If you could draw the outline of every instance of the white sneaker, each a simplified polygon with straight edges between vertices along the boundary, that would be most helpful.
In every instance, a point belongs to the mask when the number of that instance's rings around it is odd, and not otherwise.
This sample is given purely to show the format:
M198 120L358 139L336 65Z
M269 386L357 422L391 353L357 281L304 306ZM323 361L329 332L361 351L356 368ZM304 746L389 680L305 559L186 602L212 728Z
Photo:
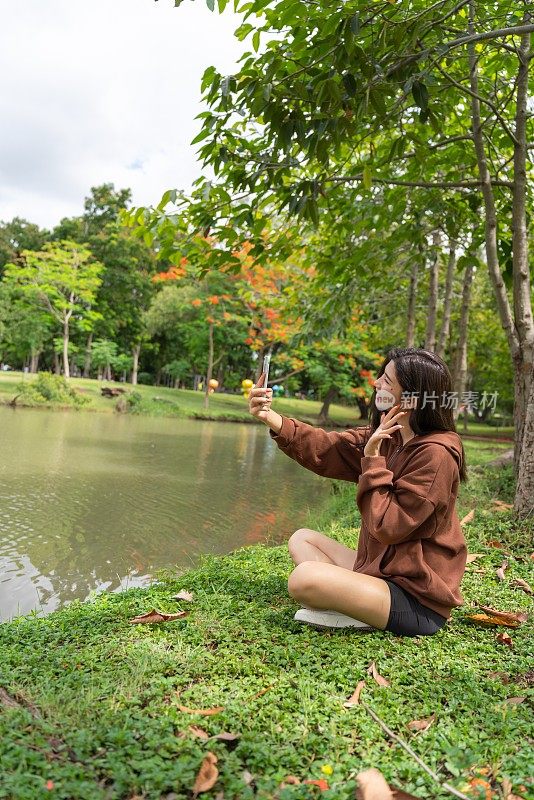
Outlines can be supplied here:
M370 631L377 630L373 626L361 621L341 613L329 610L320 610L303 607L296 612L294 616L294 620L319 628L353 628Z

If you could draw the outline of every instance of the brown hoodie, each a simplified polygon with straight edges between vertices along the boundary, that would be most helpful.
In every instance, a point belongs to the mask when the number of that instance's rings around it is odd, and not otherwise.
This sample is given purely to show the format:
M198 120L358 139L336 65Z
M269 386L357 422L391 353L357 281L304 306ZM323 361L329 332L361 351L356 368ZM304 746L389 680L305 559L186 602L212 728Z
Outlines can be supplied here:
M361 514L361 526L354 571L391 580L414 596L422 604L449 619L451 607L464 605L460 587L466 564L467 548L455 506L459 485L459 465L461 457L461 438L453 431L435 431L415 436L403 446L400 431L393 431L391 439L382 440L380 456L363 456L363 450L370 430L362 427L349 429L342 432L328 432L284 415L281 430L277 435L270 428L269 433L280 449L303 466L321 476L358 483L356 502Z

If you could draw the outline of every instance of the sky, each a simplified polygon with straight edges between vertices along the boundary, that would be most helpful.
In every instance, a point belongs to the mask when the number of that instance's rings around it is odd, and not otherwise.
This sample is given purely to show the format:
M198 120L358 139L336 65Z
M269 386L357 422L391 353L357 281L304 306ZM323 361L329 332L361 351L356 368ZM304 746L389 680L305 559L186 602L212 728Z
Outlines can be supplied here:
M229 8L221 15L209 11L204 0L186 0L176 9L172 0L0 0L0 220L7 221L18 215L49 229L62 218L83 213L83 201L92 186L112 181L116 188L132 188L133 205L157 204L166 188L188 189L202 171L195 154L200 145L189 145L200 129L201 120L194 119L203 109L199 84L205 68L212 64L225 75L237 71L239 55L251 47L232 36L242 19Z

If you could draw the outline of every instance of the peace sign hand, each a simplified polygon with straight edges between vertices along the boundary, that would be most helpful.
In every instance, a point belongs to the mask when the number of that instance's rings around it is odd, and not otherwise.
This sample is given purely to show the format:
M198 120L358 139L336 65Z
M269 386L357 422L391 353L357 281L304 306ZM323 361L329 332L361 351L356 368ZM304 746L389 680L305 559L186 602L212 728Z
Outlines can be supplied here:
M403 427L403 426L395 422L410 412L406 410L395 413L400 407L400 403L391 408L389 412L382 412L380 424L367 443L364 450L364 456L379 456L381 443L383 439L390 438L393 431Z

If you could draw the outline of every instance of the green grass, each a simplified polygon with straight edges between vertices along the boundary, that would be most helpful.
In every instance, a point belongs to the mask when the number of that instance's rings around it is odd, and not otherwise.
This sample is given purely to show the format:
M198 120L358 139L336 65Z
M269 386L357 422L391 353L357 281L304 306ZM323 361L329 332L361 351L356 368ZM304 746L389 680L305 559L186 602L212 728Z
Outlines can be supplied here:
M491 511L490 499L512 500L512 469L481 468L462 489L457 511L462 516L476 506L475 521L466 527L469 551L482 554L466 571L462 586L465 606L454 610L451 622L434 637L398 637L386 631L368 634L315 630L292 621L297 605L287 594L287 578L293 566L286 545L243 547L224 557L204 556L198 568L179 574L166 570L151 588L94 596L89 603L75 603L44 618L30 615L0 626L0 684L20 705L0 710L1 798L28 800L46 797L87 800L134 798L190 800L193 781L208 750L218 755L219 779L206 797L243 798L311 798L319 795L326 800L353 799L356 773L374 765L390 783L424 799L449 797L398 744L393 743L362 705L346 710L343 705L361 679L366 681L361 698L394 731L404 739L441 778L466 792L469 779L491 769L492 797L501 797L502 778L509 778L516 796L533 797L531 653L532 627L528 622L515 629L478 627L465 618L480 603L505 610L527 610L530 598L511 582L516 577L532 582L529 572L532 528L513 523L509 513ZM352 484L334 481L327 509L302 521L355 548L359 521ZM130 625L127 620L154 607L165 611L190 610L187 618L158 625ZM468 441L466 447L470 464L483 464L501 448ZM276 788L288 773L303 779L328 779L329 791L304 785ZM224 731L240 734L235 743L195 738L188 726L197 725L212 735ZM510 552L505 582L497 581L495 571L503 561L503 549L487 544L496 539ZM180 712L178 704L193 708L224 707L223 712L207 717ZM436 720L425 732L413 733L406 724L436 714ZM379 687L366 672L372 660L392 686ZM175 602L171 596L182 588L194 592L194 602ZM513 650L495 640L501 630L512 635ZM255 777L248 787L242 777L245 769ZM520 704L506 702L511 697L526 697ZM471 790L469 797L486 797ZM334 770L327 777L321 767Z
M204 408L204 392L141 385L135 386L118 382L102 382L97 380L72 378L69 383L84 394L89 402L77 411L95 411L116 413L117 398L102 398L101 391L102 386L125 388L128 393L135 392L140 395L140 401L134 412L146 415L246 422L258 424L249 413L247 401L240 395L216 393L210 396L208 412ZM293 398L274 398L273 408L283 415L295 417L303 421L316 425L322 404L318 401L300 400ZM32 381L35 376L14 372L0 373L0 403L9 403L17 393L16 387L21 380ZM329 414L335 425L348 427L363 424L357 407L331 404ZM513 436L513 427L496 428L489 425L469 422L466 433L494 437ZM458 422L458 431L463 435L463 421ZM47 408L62 408L56 404L47 404ZM25 405L20 398L16 405Z

